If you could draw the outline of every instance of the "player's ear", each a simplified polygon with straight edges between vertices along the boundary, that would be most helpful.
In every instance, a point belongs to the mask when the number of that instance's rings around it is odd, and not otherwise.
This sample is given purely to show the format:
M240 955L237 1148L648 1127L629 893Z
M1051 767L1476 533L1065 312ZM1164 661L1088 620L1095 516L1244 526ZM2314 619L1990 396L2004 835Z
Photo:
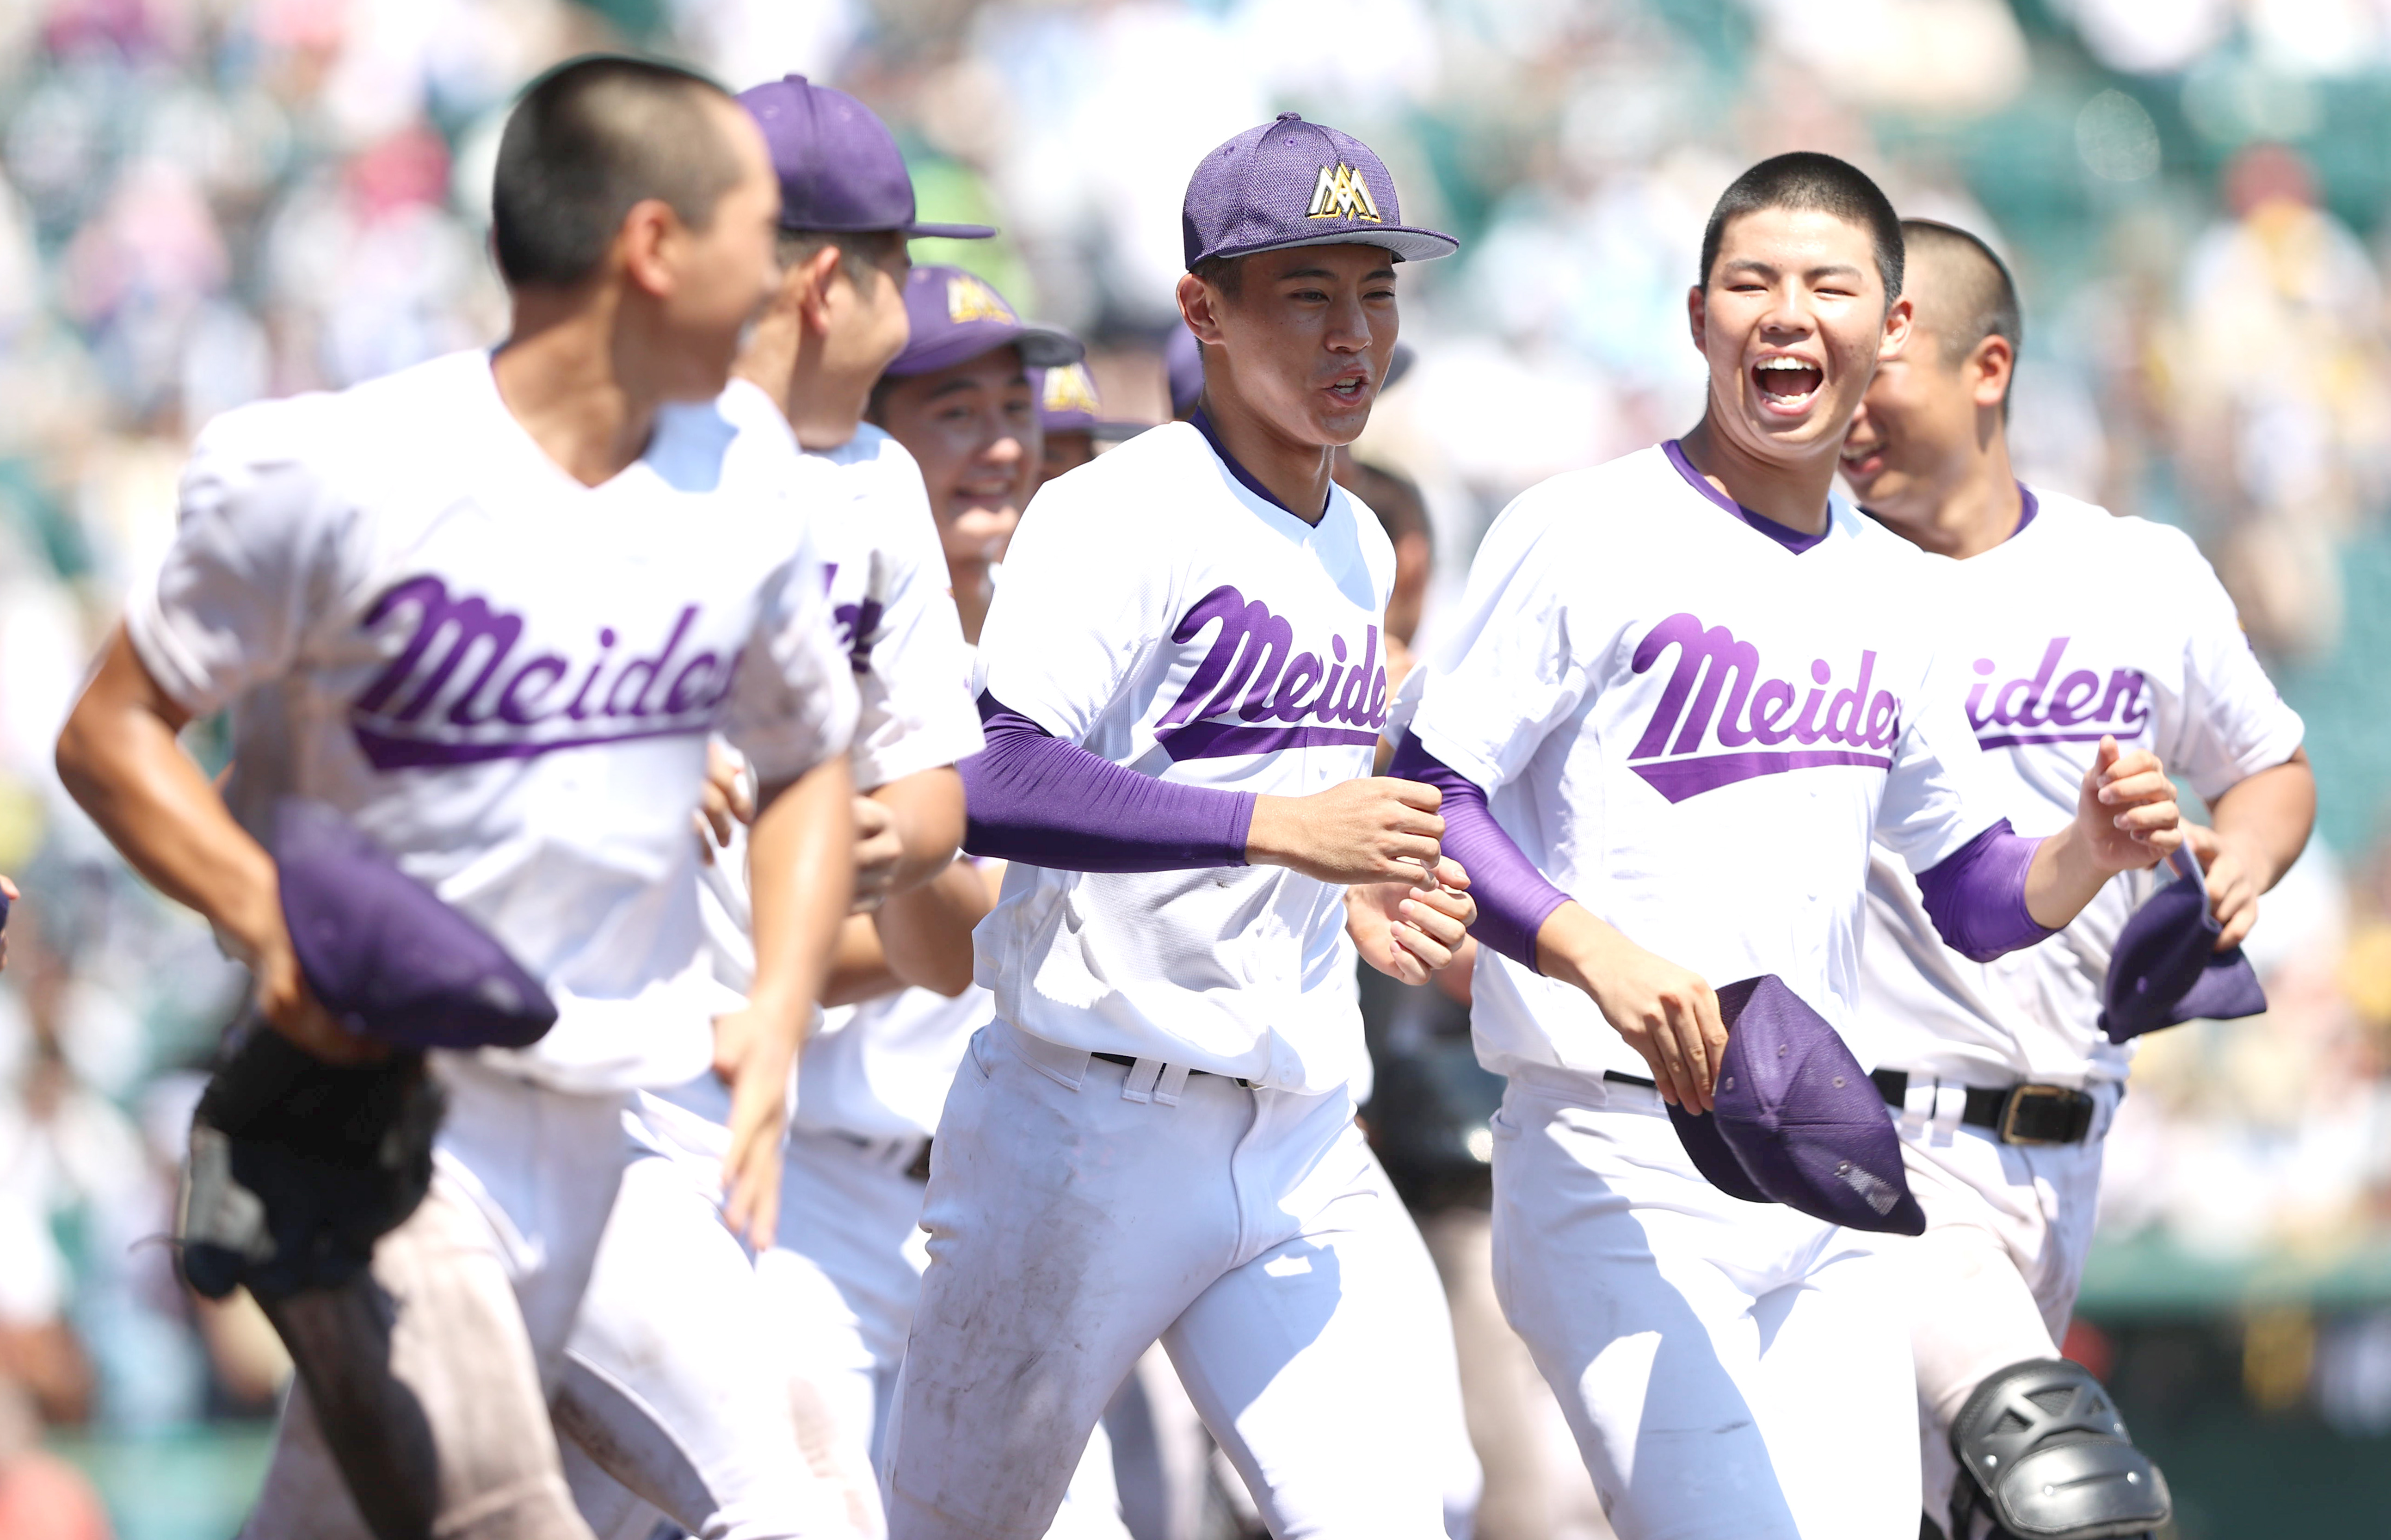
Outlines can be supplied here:
M618 231L614 248L626 278L640 291L660 297L669 293L675 286L677 248L687 231L668 203L656 198L637 201L626 214Z
M2008 395L2015 365L2014 349L2008 338L1993 335L1983 340L1973 351L1968 362L1968 372L1972 400L1980 408L1998 407Z
M1177 284L1176 296L1184 323L1199 343L1218 344L1222 342L1218 292L1194 274L1182 275Z
M1894 300L1886 311L1883 334L1880 338L1878 357L1881 361L1899 356L1910 338L1914 316L1914 304L1908 296L1905 295Z
M1690 338L1698 352L1707 354L1705 340L1706 325L1706 297L1704 285L1697 284L1689 289L1687 295L1687 310Z
M818 333L826 333L830 326L829 295L832 288L844 275L844 252L838 245L829 242L792 267L786 282L796 291L800 311L806 325Z

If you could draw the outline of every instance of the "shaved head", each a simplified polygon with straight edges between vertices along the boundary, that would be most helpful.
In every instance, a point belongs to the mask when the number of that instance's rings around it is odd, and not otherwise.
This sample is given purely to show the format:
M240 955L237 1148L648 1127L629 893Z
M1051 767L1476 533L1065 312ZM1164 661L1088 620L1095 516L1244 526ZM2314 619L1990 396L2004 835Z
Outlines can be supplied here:
M2009 343L2013 355L2022 349L2022 317L2016 289L2007 267L1982 239L1958 228L1934 221L1911 219L1901 222L1911 275L1911 296L1916 307L1916 328L1936 338L1945 365L1955 368L1988 337L1999 336Z

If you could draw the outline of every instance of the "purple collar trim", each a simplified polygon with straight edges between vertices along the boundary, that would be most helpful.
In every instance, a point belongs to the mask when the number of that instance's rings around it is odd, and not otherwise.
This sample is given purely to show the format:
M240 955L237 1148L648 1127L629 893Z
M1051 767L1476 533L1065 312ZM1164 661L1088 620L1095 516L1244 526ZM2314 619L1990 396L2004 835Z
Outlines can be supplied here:
M2033 523L2038 511L2038 500L2034 493L2021 481L2016 484L2023 500L2022 513L2016 525L2007 539L2014 539Z
M1212 450L1237 481L1266 502L1308 524L1316 524L1326 512L1328 500L1325 497L1319 514L1308 519L1290 509L1245 467L1226 449L1204 408L1199 404L1191 413L1187 420L1205 438Z
M1717 489L1689 463L1678 440L1665 441L1661 447L1674 468L1687 483L1708 499L1797 555L1823 542L1827 532L1812 535L1795 529L1744 507Z

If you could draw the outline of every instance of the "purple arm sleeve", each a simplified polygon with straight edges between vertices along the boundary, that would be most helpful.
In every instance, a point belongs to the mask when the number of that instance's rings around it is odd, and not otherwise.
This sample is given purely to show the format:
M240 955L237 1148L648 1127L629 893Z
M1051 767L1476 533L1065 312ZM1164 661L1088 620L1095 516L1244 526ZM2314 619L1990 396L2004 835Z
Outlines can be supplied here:
M978 703L988 746L958 762L967 803L967 853L1054 869L1097 873L1160 872L1243 865L1256 794L1163 782L1117 764L1053 736L1032 720L983 693Z
M2006 953L2039 943L2057 932L2034 921L2025 900L2026 876L2041 840L2019 836L2004 818L1937 864L1917 874L1925 910L1946 944L1975 962L1988 963Z
M1413 735L1406 733L1389 768L1388 774L1436 786L1442 795L1441 812L1446 826L1441 844L1443 853L1459 862L1467 874L1480 915L1471 932L1481 943L1536 970L1536 936L1544 921L1570 898L1544 877L1493 817L1484 789L1429 755Z

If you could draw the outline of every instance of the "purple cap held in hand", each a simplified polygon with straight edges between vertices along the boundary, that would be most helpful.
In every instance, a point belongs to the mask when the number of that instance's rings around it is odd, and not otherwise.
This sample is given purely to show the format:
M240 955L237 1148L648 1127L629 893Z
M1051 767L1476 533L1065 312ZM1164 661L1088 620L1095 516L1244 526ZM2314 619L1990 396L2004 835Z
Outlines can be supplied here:
M791 231L852 234L893 230L911 238L986 239L997 232L986 226L919 223L913 185L894 136L877 116L852 96L793 74L739 94L739 97L764 133L782 190L781 226Z
M1674 1106L1668 1111L1696 1168L1724 1191L1751 1201L1755 1193L1827 1222L1855 1229L1909 1235L1922 1234L1926 1220L1906 1183L1899 1140L1880 1094L1832 1026L1772 974L1725 985L1716 992L1729 1038L1711 1115L1694 1116Z
M911 335L907 347L884 372L894 377L916 376L952 367L1003 345L1016 346L1027 369L1054 369L1079 362L1085 351L1078 341L1059 331L1024 326L1011 305L987 282L956 267L924 265L911 268L904 293Z
M1292 247L1352 243L1382 247L1400 260L1429 260L1453 254L1460 243L1449 235L1402 224L1393 180L1377 155L1356 138L1286 111L1274 122L1242 133L1208 153L1191 176L1182 208L1185 264L1191 271L1206 259L1235 257Z
M2256 973L2239 946L2221 952L2215 949L2223 928L2213 913L2201 866L2187 846L2169 857L2181 877L2159 890L2132 915L2119 936L2106 978L2100 1024L2112 1043L2123 1043L2135 1036L2193 1019L2230 1019L2261 1014L2269 1007Z
M485 930L398 868L394 861L339 811L320 802L289 797L277 809L270 849L278 869L281 906L304 977L319 1002L349 1029L399 1046L416 1048L523 1047L538 1040L554 1023L558 1012L543 988Z

